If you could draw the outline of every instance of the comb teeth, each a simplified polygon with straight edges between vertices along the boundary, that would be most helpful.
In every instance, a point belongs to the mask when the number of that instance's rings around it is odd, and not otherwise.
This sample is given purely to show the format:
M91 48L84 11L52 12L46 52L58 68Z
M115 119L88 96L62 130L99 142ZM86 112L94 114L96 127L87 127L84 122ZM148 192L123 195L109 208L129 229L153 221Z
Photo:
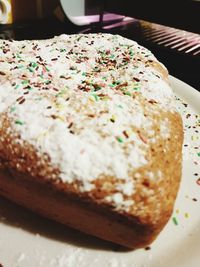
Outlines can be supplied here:
M189 55L196 56L200 56L200 35L195 33L188 32L183 30L180 30L173 28L157 24L152 23L148 23L144 21L141 21L142 27L142 33L145 39L146 40L161 46L161 45L168 48L169 49Z

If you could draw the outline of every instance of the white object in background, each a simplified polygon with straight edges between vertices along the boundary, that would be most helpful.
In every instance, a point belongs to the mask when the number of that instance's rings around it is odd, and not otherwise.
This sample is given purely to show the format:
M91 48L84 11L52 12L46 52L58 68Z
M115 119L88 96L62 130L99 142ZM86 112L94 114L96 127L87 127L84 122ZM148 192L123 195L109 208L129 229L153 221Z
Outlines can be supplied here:
M10 23L11 21L11 6L10 1L6 0L0 0L0 23L3 24Z
M90 23L90 21L81 19L85 16L85 0L60 0L61 5L63 10L65 14L71 22L77 25L86 25Z

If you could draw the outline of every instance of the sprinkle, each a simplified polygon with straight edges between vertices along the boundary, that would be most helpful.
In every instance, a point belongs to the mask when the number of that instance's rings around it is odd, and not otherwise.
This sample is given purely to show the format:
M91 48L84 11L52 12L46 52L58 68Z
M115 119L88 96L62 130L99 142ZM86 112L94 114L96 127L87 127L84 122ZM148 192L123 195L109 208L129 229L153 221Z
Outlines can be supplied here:
M188 218L189 216L189 214L187 212L184 214L185 218Z
M116 119L114 115L110 118L110 121L114 123Z
M127 132L128 131L123 131L124 136L127 138L129 138L129 136Z
M16 107L11 107L10 110L12 112L14 112L16 109Z
M119 105L116 106L120 108L123 109L123 106L119 104Z
M130 56L134 56L134 54L133 50L130 50L129 53Z
M22 99L17 103L22 104L25 102L25 98Z
M131 96L131 93L128 91L127 91L123 94L130 96Z
M147 144L147 140L146 137L145 137L140 133L138 133L139 137L143 143Z
M35 68L39 65L35 62L31 62L30 65L31 67Z
M178 225L178 221L177 221L176 217L173 217L172 219L174 224L177 226Z
M18 52L16 55L17 58L21 58L21 57Z
M100 99L98 96L99 95L93 94L90 95L93 96L96 102L97 101Z
M117 141L120 143L123 143L123 139L121 137L117 137Z
M42 97L38 97L33 100L39 101L42 100Z
M4 75L2 76L6 75L6 73L2 71L0 71L0 75Z
M200 157L200 152L199 153L198 151L197 156Z
M71 122L68 126L69 130L73 125L73 122Z
M35 70L31 67L26 68L31 72L33 73L34 71Z
M17 85L13 88L16 89L20 88L19 87L19 85Z
M60 78L68 80L68 79L72 79L71 78L70 76L67 77L63 75L60 75Z
M196 182L198 186L199 185L200 187L200 178L198 178Z
M101 90L101 86L97 84L93 84L94 90L94 91L98 91Z
M23 125L25 123L21 122L23 121L17 120L16 119L15 124L19 125Z
M145 247L146 252L147 251L152 249L150 248L152 247L149 246Z
M49 73L50 69L46 66L45 67L46 71L48 71Z
M197 202L197 199L195 198L191 199L195 202Z
M22 83L24 85L29 83L29 80L23 80Z
M46 86L47 85L51 83L51 82L52 81L48 80L46 81L45 82Z
M66 93L67 87L66 89L62 89L57 95L56 93L56 97L62 96Z

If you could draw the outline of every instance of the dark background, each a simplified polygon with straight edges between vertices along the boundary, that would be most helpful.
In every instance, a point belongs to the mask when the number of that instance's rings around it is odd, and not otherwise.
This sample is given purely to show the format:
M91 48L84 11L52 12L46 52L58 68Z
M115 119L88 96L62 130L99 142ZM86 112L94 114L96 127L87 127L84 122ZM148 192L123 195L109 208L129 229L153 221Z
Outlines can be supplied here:
M200 32L200 2L192 0L159 0L90 0L86 0L85 10L87 14L93 14L100 11L116 13L136 18L136 19L129 23L125 24L119 22L116 26L106 29L99 24L98 23L87 26L79 26L72 24L67 17L62 22L52 14L45 18L38 20L25 20L17 22L11 25L0 25L0 38L23 40L24 39L42 39L49 38L62 33L67 33L67 34L83 32L99 32L99 31L115 33L137 41L142 45L150 49L160 61L164 63L168 69L170 74L184 81L199 90L200 90L200 54L194 56L176 51L150 41L145 37L144 33L143 20L154 22L176 28L198 33Z

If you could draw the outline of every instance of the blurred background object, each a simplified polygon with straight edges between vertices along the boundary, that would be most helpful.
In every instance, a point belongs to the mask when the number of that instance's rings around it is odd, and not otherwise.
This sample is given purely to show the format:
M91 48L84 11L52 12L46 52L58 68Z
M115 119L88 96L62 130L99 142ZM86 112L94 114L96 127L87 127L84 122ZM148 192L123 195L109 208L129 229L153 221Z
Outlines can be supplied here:
M0 38L5 39L15 39L19 40L26 39L42 39L49 38L64 33L68 34L79 33L104 32L118 34L136 41L150 49L160 61L164 63L171 74L200 90L200 0L115 0L0 0ZM8 8L9 2L11 3L11 9Z
M3 24L12 23L12 19L11 4L10 0L0 0L0 23Z

